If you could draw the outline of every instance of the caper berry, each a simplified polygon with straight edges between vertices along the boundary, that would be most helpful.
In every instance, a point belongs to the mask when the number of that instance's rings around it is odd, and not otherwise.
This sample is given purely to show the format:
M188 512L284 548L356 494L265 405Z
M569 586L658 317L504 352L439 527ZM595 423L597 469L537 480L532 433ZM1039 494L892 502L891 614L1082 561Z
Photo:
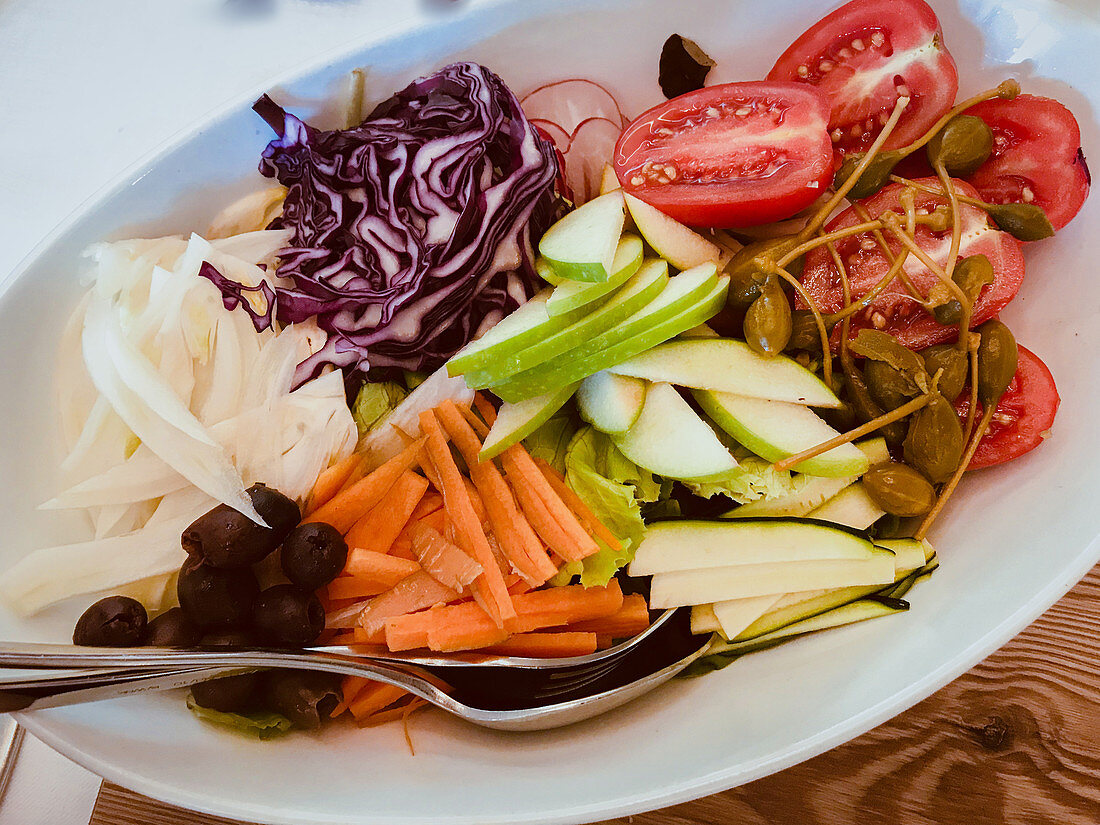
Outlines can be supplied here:
M966 352L951 344L942 344L927 348L920 353L924 360L928 374L933 377L938 370L943 370L939 379L938 390L945 399L956 399L962 392L967 380L969 363Z
M983 287L994 282L994 271L989 259L983 254L979 254L959 259L952 274L952 281L959 286L971 305L975 303ZM958 299L953 299L934 308L933 314L938 323L945 325L954 325L962 320L962 305Z
M964 177L976 171L990 156L993 138L991 129L981 118L970 115L960 115L951 119L926 145L926 152L929 160L934 167L941 165L949 175Z
M725 273L731 278L726 299L728 306L746 309L760 296L762 285L774 276L768 273L762 264L762 260L776 261L797 245L797 239L784 237L758 240L748 244L738 251L726 266ZM787 270L797 277L801 270L802 258L788 263Z
M1018 347L1013 335L1006 325L995 319L986 322L979 327L980 341L977 353L977 375L978 397L984 407L995 406L1007 388L1016 372L1018 364Z
M245 567L260 561L277 548L292 528L300 521L301 515L297 504L282 494L260 483L247 489L253 504L269 526L264 528L236 510L224 504L220 504L201 516L184 531L181 541L185 551L204 560L213 567L224 568Z
M1055 231L1044 210L1036 204L1008 203L1006 204L986 204L984 208L1002 230L1008 232L1020 241L1034 241L1053 236Z
M864 474L862 481L868 495L881 509L890 514L903 517L917 516L929 511L935 503L936 497L935 490L923 475L904 464L896 462L888 462L873 467Z
M866 360L863 370L868 390L875 401L887 412L896 409L918 394L919 390L910 378L884 361Z
M845 378L845 385L848 404L857 419L862 422L868 422L883 415L884 411L871 396L863 374L848 359L849 363L842 362ZM897 421L880 428L879 432L892 448L902 445L906 433L904 421Z
M331 674L312 671L279 669L266 674L263 693L265 706L287 718L296 726L306 729L316 729L327 719L340 700L339 679Z
M887 184L896 165L906 156L896 150L880 151L870 162L857 181L849 191L847 197L852 201L867 198L875 194ZM833 185L835 189L840 188L854 173L857 166L863 161L864 153L847 155L841 166L835 174Z
M318 521L297 526L287 537L280 552L280 561L283 572L291 582L309 590L314 590L332 581L343 569L347 561L348 547L338 530L330 525Z
M279 647L303 647L315 641L325 628L325 611L316 595L295 585L274 585L259 594L253 612L253 626L264 643Z
M131 647L141 645L145 637L147 626L147 614L144 606L133 598L115 595L101 599L93 604L81 615L76 624L73 635L73 643L80 646Z
M958 465L964 449L964 433L953 407L938 392L932 394L931 401L912 416L903 446L903 453L906 463L918 470L934 483L946 482Z
M249 568L227 570L215 568L196 556L190 556L181 569L177 585L177 593L181 608L202 629L235 628L246 626L259 589L255 575Z
M147 637L145 643L150 646L165 647L191 647L198 644L202 634L199 628L180 607L174 607L157 616L149 622Z
M763 355L776 355L782 352L789 342L792 330L791 308L788 300L778 282L778 278L772 277L762 286L760 296L749 306L744 323L744 337L747 344L755 351Z
M796 350L803 350L812 353L822 353L821 337L814 314L811 310L793 310L791 314L791 336L785 349L789 351Z

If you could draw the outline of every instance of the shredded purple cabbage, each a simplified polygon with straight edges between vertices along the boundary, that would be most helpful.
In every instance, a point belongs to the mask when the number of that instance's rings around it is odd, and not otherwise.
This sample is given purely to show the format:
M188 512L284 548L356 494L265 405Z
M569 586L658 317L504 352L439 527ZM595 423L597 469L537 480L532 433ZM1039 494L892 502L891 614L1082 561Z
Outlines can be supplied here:
M240 305L250 316L258 333L271 327L273 310L276 302L275 290L265 281L254 287L248 287L225 276L211 264L204 261L200 267L198 275L211 281L221 292L225 309L231 311ZM267 310L263 313L258 313L251 305L245 296L245 292L259 292L265 298Z
M357 128L324 132L307 125L264 96L253 107L280 135L263 153L259 171L289 188L279 225L293 230L290 246L280 252L279 276L291 279L294 287L277 289L277 318L286 324L314 317L329 336L325 347L300 365L295 379L300 385L332 363L350 376L380 369L435 370L485 326L495 322L529 298L541 284L533 268L533 244L559 215L560 202L553 189L559 168L553 146L527 121L515 96L495 74L475 63L457 63L415 82L377 107Z

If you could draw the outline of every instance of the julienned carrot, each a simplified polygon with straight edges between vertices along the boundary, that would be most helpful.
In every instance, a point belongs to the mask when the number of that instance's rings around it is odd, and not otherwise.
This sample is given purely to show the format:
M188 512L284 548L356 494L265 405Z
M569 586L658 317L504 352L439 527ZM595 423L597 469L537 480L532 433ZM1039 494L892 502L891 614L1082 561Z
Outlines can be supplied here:
M307 517L304 522L322 522L330 524L342 534L346 534L357 521L379 502L400 476L415 463L424 445L424 439L420 439L348 488L339 493Z
M397 538L391 546L389 555L400 558L416 561L416 558L412 548L411 541L406 532L402 532Z
M357 644L385 645L385 636L384 629L370 633L361 627L356 627L351 631L352 637L352 643Z
M526 450L521 444L515 444L504 452L504 461L510 477L517 476L515 483L525 483L543 502L553 517L578 548L579 557L583 558L598 552L599 546L583 527L578 519L552 487Z
M421 570L398 583L391 589L374 598L358 617L359 624L370 634L379 632L388 618L418 611L436 605L454 601L461 596L458 592L441 584L426 572Z
M486 506L477 488L471 479L463 475L461 477L474 510L475 515L480 523L485 523L488 516Z
M369 717L358 721L360 727L372 727L393 721L399 720L427 704L426 700L410 695L409 700L375 713Z
M439 476L446 509L455 527L459 546L482 566L483 572L475 581L473 587L475 596L482 602L497 626L502 627L505 620L514 616L515 611L481 524L476 515L461 474L450 452L440 424L430 409L420 414L421 429L427 439L425 447Z
M480 606L474 603L457 604L412 614L395 616L385 621L386 643L394 651L425 647L442 651L476 649L499 642L509 633L523 633L585 621L613 614L622 608L623 596L615 579L606 587L586 588L576 585L529 592L513 597L518 616L506 622L504 629L498 628Z
M352 676L345 676L341 681L341 693L342 699L330 714L330 718L335 718L347 710L348 704L356 698L368 685L372 684L371 680L362 677Z
M555 553L566 561L578 561L583 557L580 549L554 517L545 503L526 483L522 478L518 478L509 466L508 479L525 516L544 543Z
M402 474L374 507L354 524L344 537L349 548L358 548L384 553L388 553L394 541L405 527L428 488L428 480L416 473L408 470Z
M408 525L412 525L434 512L441 510L443 506L443 501L442 496L435 492L429 491L423 497L408 519Z
M474 402L474 406L481 415L487 425L491 428L495 422L497 413L491 402L480 393L475 393Z
M542 584L557 572L527 520L523 517L507 483L492 461L482 462L477 458L483 444L455 403L448 399L437 408L437 416L464 458L470 470L473 483L481 495L493 532L511 565L535 584Z
M638 593L624 596L622 608L615 613L605 617L572 624L570 630L593 632L600 635L606 634L616 638L628 638L644 631L650 624L648 607L645 598Z
M409 527L413 550L425 571L443 585L457 592L463 591L482 571L481 566L455 545L444 538L440 531L427 524L425 519Z
M343 485L353 471L362 462L362 455L353 453L321 472L308 497L306 508L307 512L311 512L331 499Z
M484 652L512 656L536 658L557 658L586 655L595 652L597 648L596 633L567 631L559 633L526 633L513 635L502 642L486 648Z
M354 700L348 703L348 709L357 721L365 721L372 715L390 706L406 695L407 691L402 688L379 682L373 682L361 691Z
M403 579L422 569L418 563L390 555L356 547L350 550L344 572L351 577L384 585L389 588L395 586Z
M352 599L359 600L381 594L388 590L393 586L373 580L365 579L349 576L339 576L327 585L327 595L331 600L344 599Z
M588 531L616 552L621 552L623 548L619 540L595 515L579 495L568 486L565 481L545 459L535 458L535 462L550 485L567 506L575 513Z

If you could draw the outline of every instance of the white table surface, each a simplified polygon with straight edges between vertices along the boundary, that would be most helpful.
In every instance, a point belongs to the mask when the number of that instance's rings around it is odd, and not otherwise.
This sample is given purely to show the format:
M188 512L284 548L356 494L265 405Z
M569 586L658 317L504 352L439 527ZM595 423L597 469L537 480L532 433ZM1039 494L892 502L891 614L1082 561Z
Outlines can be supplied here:
M0 130L0 280L4 279L53 227L136 161L220 105L330 51L384 29L409 27L428 16L444 15L478 0L125 0L0 0L0 96L3 124ZM10 785L0 805L0 825L86 825L101 781L29 735L25 740Z
M0 92L3 126L0 130L0 280L4 279L55 225L136 161L222 103L300 65L382 29L401 29L480 0L94 0L0 0ZM0 825L83 825L88 822L99 786L99 779L28 735L0 810ZM1068 4L1096 15L1100 0L1063 0Z

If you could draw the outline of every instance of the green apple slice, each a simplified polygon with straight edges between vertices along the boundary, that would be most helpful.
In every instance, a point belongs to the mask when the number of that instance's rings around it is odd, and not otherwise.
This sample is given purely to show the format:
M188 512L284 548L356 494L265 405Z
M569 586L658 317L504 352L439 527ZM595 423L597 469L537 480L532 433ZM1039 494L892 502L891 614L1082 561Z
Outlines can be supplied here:
M554 286L567 282L568 280L558 275L544 258L539 257L534 261L534 266L537 274L546 282Z
M620 190L621 186L613 167L609 164L605 164L602 171L599 192L600 196L613 191Z
M757 353L742 341L722 338L673 341L654 348L614 367L612 372L692 388L718 391L756 398L813 406L837 408L841 406L840 400L817 376L786 356L764 356Z
M671 385L660 383L649 387L642 410L633 427L622 436L613 440L625 456L638 465L660 476L688 480L717 479L725 477L737 469L738 463L709 427Z
M772 462L778 461L833 438L839 434L806 406L707 390L693 390L694 398L716 424L753 453ZM811 475L838 477L862 475L870 465L867 456L855 445L848 443L801 462L792 469Z
M548 289L537 294L526 303L494 325L482 336L465 347L447 362L448 375L454 376L483 367L502 357L546 338L576 322L588 313L580 309L551 317L547 310L547 303L552 291Z
M583 316L571 324L558 328L536 341L521 347L501 347L493 360L485 362L479 370L466 372L464 376L469 387L477 389L499 384L514 375L542 364L571 350L580 342L589 340L615 327L660 297L669 281L666 263L658 258L647 262L617 291L597 308L585 307L575 310ZM582 377L557 385L554 389L580 380Z
M624 199L622 191L614 191L591 200L565 216L548 229L539 242L539 251L559 276L571 280L591 282L604 282L611 275L613 261L625 221Z
M888 550L875 548L870 559L833 559L798 562L775 562L660 573L652 576L650 608L660 609L806 590L843 588L864 585L885 585L893 583L895 569L894 554Z
M581 418L600 431L612 435L620 435L628 431L638 419L646 398L647 384L642 380L601 371L584 379L577 390L576 401Z
M643 238L656 253L680 270L686 270L709 261L717 262L722 256L721 249L697 233L634 196L626 193L625 202L636 227Z
M547 311L552 316L563 314L588 305L606 296L621 286L638 271L643 261L643 243L638 236L631 234L624 234L619 242L612 265L612 274L604 283L588 283L577 281L563 281L552 293L547 303Z
M497 416L485 440L478 457L480 461L487 461L528 436L549 419L568 401L578 386L572 385L551 393L524 401L517 404L503 404L498 411Z
M857 481L809 513L807 517L828 521L858 529L866 529L886 513L871 499L862 482Z
M682 280L690 271L670 278L669 284L677 286L674 299L668 288L657 300L619 326L582 344L557 360L554 365L546 365L517 375L505 383L491 387L492 391L504 400L513 402L541 394L577 381L626 360L710 319L724 307L728 288L728 276L717 278L706 292L701 290L709 281L694 284L685 298ZM677 314L669 315L673 303L684 308Z

